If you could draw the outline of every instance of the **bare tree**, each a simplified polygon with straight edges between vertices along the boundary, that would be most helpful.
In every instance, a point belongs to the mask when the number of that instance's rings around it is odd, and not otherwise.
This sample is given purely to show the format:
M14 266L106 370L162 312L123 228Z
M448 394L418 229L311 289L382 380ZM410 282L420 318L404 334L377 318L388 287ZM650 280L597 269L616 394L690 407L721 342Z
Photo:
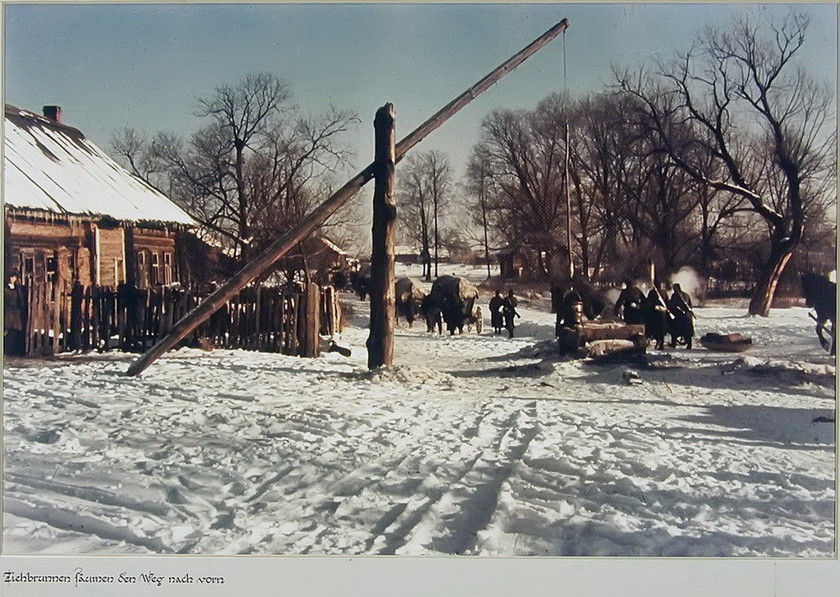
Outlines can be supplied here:
M622 248L630 244L627 236L627 226L623 226L628 199L629 180L634 161L638 159L635 144L636 132L625 117L627 107L620 97L605 94L590 98L584 98L577 103L572 120L574 125L570 139L571 175L578 207L577 242L581 252L581 261L584 271L591 269L597 274L607 262L621 263L624 270L633 268Z
M158 133L151 142L129 129L114 136L113 149L138 175L165 192L201 224L205 233L232 248L242 261L268 243L279 233L293 227L311 208L317 197L329 191L330 175L347 162L350 152L340 138L358 118L348 112L332 108L326 114L315 117L302 116L290 103L291 93L286 83L269 74L247 75L236 87L224 85L200 100L197 115L209 122L186 140L170 134Z
M132 174L157 190L163 193L169 193L168 185L169 178L166 167L151 150L151 143L143 133L130 127L126 127L113 133L110 142L113 156L119 161L123 163Z
M431 200L425 179L421 154L410 154L404 161L397 178L399 209L398 213L401 221L401 231L419 245L423 268L423 277L427 280L431 280L431 245L432 213Z
M210 96L199 99L199 109L196 116L210 118L211 124L204 130L206 137L197 139L199 143L206 141L211 143L210 150L218 156L215 165L218 170L218 183L223 186L226 178L231 180L233 191L224 193L224 208L229 219L234 222L242 259L247 260L252 238L253 197L248 193L245 168L245 149L256 150L256 145L269 130L273 118L281 112L292 95L287 84L270 74L249 74L235 87L224 85L218 87Z
M438 273L439 252L443 232L440 228L440 220L451 199L452 185L452 171L446 154L433 150L408 156L400 169L398 180L398 189L400 205L400 215L405 231L414 241L419 243L424 265L423 275L427 280L431 280L431 266L434 261L436 277Z
M487 206L496 213L493 221L495 232L512 250L527 248L536 261L529 266L538 275L546 275L548 264L556 253L566 251L564 238L566 210L563 192L565 182L563 168L567 103L563 96L553 95L541 101L533 111L496 110L487 116L482 123L481 139L473 151L484 155L491 169L494 194Z
M617 79L622 90L642 102L647 122L668 155L683 170L706 186L742 197L767 226L767 250L749 309L749 314L768 316L778 281L791 256L801 242L809 203L816 200L816 193L826 177L831 178L836 141L830 92L817 84L796 65L795 57L805 42L808 18L793 12L780 21L740 18L727 31L706 30L696 46L651 77L622 74ZM674 135L673 122L687 123L694 133L690 136ZM705 170L699 166L711 158L716 167Z
M487 278L491 278L490 239L490 230L489 197L492 191L493 178L492 180L490 159L486 152L477 147L470 157L467 167L467 190L476 199L476 209L467 208L474 213L473 222L481 226L483 246L487 270Z

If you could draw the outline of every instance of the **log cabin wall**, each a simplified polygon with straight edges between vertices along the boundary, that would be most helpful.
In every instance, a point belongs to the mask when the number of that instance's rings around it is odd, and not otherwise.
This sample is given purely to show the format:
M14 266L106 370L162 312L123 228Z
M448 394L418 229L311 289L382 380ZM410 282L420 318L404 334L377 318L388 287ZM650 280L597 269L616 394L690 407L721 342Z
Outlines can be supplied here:
M183 236L178 230L141 227L112 221L91 222L74 217L63 218L19 213L7 209L4 241L7 270L16 269L20 272L22 283L28 286L37 286L58 280L71 285L77 280L84 286L117 287L122 281L134 284L139 288L189 282L181 279L177 253L176 240Z
M187 280L181 277L176 257L176 244L177 232L166 229L161 230L138 227L131 227L126 230L127 241L126 246L129 256L133 256L133 270L129 278L139 289L160 285L168 285L178 281L187 286Z
M155 343L204 296L212 267L211 250L207 244L187 241L192 237L184 228L155 228L106 220L94 222L87 219L44 215L37 218L7 208L5 226L6 267L19 269L27 289L26 354L30 356L52 355L67 351L117 348L146 350ZM187 341L194 344L203 342L231 348L274 351L303 356L317 356L320 350L320 333L333 336L340 327L340 309L336 292L310 284L308 296L296 287L246 287ZM144 288L118 287L119 282L137 283L142 279L151 283ZM183 288L162 286L175 281L182 282ZM147 269L133 266L140 263Z
M90 251L87 240L87 226L76 219L44 219L18 218L7 214L5 244L7 268L19 270L22 282L28 286L42 284L48 281L54 282L58 280L71 283L78 280L87 285L93 284L93 272Z
M115 287L126 280L125 269L125 237L123 228L108 228L96 227L95 232L95 263L96 275L95 283L100 286L109 287Z

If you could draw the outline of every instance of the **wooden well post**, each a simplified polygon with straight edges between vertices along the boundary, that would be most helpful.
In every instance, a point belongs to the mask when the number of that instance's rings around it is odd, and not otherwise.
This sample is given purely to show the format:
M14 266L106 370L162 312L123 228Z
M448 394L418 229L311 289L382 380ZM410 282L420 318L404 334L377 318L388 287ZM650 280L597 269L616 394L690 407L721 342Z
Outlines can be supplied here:
M320 354L320 288L317 283L310 282L306 284L305 290L301 298L301 316L299 320L301 344L299 351L299 356L317 358Z
M375 185L373 206L370 306L370 333L366 344L368 351L368 367L372 369L392 365L394 348L395 305L394 268L395 264L394 247L396 220L396 207L394 203L395 139L394 108L390 102L378 110L374 119L375 137Z
M296 227L280 236L259 255L251 260L238 272L174 325L170 332L130 366L126 373L130 376L137 376L165 352L173 347L232 298L240 289L252 281L311 233L350 199L374 176L375 164L371 164L360 172L324 202L302 219ZM457 112L569 27L568 19L563 19L445 106L398 143L395 148L394 162L398 163L408 151Z

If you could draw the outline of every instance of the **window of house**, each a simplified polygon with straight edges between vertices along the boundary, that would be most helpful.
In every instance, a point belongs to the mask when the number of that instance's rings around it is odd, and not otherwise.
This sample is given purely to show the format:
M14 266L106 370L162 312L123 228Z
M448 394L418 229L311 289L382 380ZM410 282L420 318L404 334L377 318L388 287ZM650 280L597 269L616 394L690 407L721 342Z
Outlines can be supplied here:
M115 282L118 284L125 282L125 274L124 263L123 259L115 258L114 260Z
M55 283L57 276L57 265L58 261L56 255L53 253L52 255L48 254L45 255L45 264L46 278L49 283Z
M72 281L75 281L79 279L78 273L76 269L76 256L75 252L70 252L68 255L68 265Z
M136 255L137 265L136 271L137 273L136 282L138 289L144 289L149 286L148 255L146 251L139 251Z
M25 255L22 253L20 257L21 270L20 275L21 283L26 286L32 286L34 281L35 265L35 257Z
M156 252L151 252L151 265L150 280L150 284L157 285L161 283L160 266L160 255Z
M172 284L173 280L172 253L163 253L163 284Z

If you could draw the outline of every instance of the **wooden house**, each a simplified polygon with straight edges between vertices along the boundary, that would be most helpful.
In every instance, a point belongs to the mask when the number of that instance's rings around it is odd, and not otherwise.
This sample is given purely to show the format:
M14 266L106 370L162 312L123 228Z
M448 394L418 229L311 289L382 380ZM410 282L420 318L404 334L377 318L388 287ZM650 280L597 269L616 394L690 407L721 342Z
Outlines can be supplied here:
M85 286L115 287L124 282L142 288L179 282L186 285L205 281L196 278L206 260L194 238L187 238L195 222L167 197L123 169L75 128L63 124L60 107L46 106L42 116L7 104L5 108L4 168L5 270L18 269L23 283L33 289L55 284L61 287L78 282Z
M324 284L329 284L335 272L348 272L356 261L344 250L328 238L320 234L308 237L296 248L277 261L276 270L282 271L287 279L296 273L301 272L306 268L314 279Z

